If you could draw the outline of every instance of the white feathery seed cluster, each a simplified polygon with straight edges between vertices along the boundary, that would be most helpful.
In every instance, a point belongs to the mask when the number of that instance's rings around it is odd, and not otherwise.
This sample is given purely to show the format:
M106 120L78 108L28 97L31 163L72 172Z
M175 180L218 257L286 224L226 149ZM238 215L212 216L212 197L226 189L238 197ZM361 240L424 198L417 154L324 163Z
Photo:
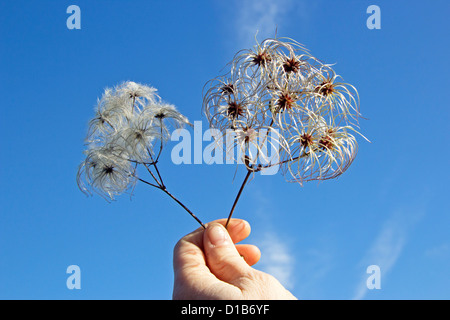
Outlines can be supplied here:
M106 89L103 95L99 100L95 109L95 116L90 121L86 140L87 144L86 157L79 167L77 177L78 186L84 192L90 195L93 191L109 199L133 188L138 179L137 170L138 165L148 166L158 161L165 141L169 138L172 127L181 127L186 124L190 124L187 118L177 111L174 106L161 101L156 89L149 86L129 81L112 88Z
M288 181L302 183L306 181L330 179L338 176L346 170L356 156L358 145L353 133L357 133L359 113L359 99L357 91L352 85L342 82L330 65L323 63L311 55L304 46L291 39L285 38L263 40L252 49L239 51L229 65L229 72L208 82L204 88L203 109L211 128L219 129L224 135L235 131L235 143L241 150L241 159L235 159L244 163L249 171L255 172L276 165L280 166ZM262 136L253 132L273 132L269 143L278 146L277 162L263 163L260 158L269 139L267 134Z

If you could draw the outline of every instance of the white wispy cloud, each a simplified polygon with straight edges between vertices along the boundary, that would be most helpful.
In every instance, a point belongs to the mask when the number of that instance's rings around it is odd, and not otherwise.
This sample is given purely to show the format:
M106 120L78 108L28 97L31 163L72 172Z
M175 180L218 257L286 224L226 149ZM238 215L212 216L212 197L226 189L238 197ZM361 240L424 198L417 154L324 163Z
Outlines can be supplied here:
M381 274L381 290L383 287L383 282L386 277L394 267L404 248L407 242L408 236L412 229L423 216L424 210L416 208L414 210L403 208L394 212L390 218L386 221L366 254L359 264L359 269L365 271L368 266L373 265L379 265ZM364 298L369 290L366 283L369 274L364 273L357 285L355 291L353 298L355 300L359 300Z
M263 37L274 34L277 26L283 19L285 14L287 5L292 1L290 0L273 1L269 0L262 0L258 1L243 1L241 11L240 10L237 23L242 35L246 36L254 34L256 29Z
M425 255L426 257L435 258L444 258L450 256L450 244L448 243L443 243L439 245L438 245L427 250L426 249Z
M261 258L255 267L259 270L263 271L273 276L284 286L289 290L293 290L295 283L295 255L291 244L291 240L275 229L272 222L273 216L277 216L276 207L273 201L270 197L264 196L269 192L260 186L254 186L249 196L253 199L256 206L253 211L259 222L255 231L256 236L253 243L261 249Z
M236 24L239 40L243 45L253 44L256 32L258 32L258 39L261 40L270 37L275 37L276 30L287 25L295 18L297 22L307 20L306 6L303 0L239 0L236 5Z
M273 276L284 286L288 289L292 290L294 287L295 280L293 276L295 261L294 257L286 241L282 239L272 231L266 231L263 235L263 238L256 242L262 253L261 259L258 263L258 269L259 269Z
M288 234L282 230L277 229L276 224L272 222L274 217L278 217L283 215L277 210L276 200L269 196L271 190L269 186L254 184L249 195L256 205L252 211L256 222L252 227L254 237L251 242L261 249L261 259L255 266L256 269L263 271L275 277L282 285L293 293L297 298L309 297L316 286L319 283L327 276L331 269L334 258L333 254L328 245L328 237L311 247L306 247L299 245L299 240L297 235Z

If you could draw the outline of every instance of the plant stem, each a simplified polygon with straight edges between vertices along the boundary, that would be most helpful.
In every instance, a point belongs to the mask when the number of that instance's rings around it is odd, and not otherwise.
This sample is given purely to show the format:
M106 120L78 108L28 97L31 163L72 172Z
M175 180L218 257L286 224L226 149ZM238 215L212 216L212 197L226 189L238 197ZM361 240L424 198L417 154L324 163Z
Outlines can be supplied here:
M165 186L161 186L161 185L158 186L140 178L136 178L140 181L146 184L156 188L162 191L168 195L174 200L185 210L205 229L206 229L205 225L202 222L194 213L190 210L179 200L168 191Z
M150 169L146 166L148 170L156 181L163 187L164 187L164 184L161 176L159 171L157 167L157 161L159 160L154 160L150 150L147 147L147 151L153 163L152 164L155 169L157 174L159 178L159 183L158 181L153 175L150 171Z
M289 159L285 160L282 161L274 164L270 164L263 166L262 166L258 169L260 170L272 167L278 165L280 165L286 163L290 161L294 161L302 158L307 156L310 153L304 151L302 154L302 155Z
M160 119L160 146L158 154L156 158L155 162L157 162L161 154L163 147L163 133L162 120L160 117L159 121Z
M159 187L163 187L162 180L161 182L156 178L151 170L148 166L147 164L144 164L145 167L155 181L159 186ZM153 163L152 165L154 165Z
M151 183L147 181L142 179L135 176L138 180L146 184L156 188L159 189L161 189L161 187Z
M254 171L252 170L247 169L247 173L243 182L236 197L226 222L225 227L226 229L228 225L235 208L239 199L251 173Z
M206 228L205 226L197 216L192 212L179 200L174 196L164 187L165 188L159 188L163 191L179 204L181 206L203 227L203 229L207 229Z

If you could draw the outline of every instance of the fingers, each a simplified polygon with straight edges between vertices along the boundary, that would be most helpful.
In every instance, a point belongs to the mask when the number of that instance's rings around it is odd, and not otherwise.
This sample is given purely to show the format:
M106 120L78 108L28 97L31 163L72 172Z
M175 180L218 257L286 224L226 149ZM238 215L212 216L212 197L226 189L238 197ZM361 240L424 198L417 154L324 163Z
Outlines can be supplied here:
M249 236L251 229L249 224L247 221L240 219L231 219L227 229L234 243L240 242L241 241ZM192 243L202 249L203 239L203 234L204 230L203 227L199 227L194 231L185 236L181 239L177 245L184 243ZM205 225L206 227L211 224L215 223L219 223L225 226L227 219L219 219L206 224Z
M246 244L242 244L242 245L238 244L237 246L236 244L236 248L242 258L244 258L245 262L250 266L252 266L258 262L261 256L261 252L260 252L259 248L253 245Z
M204 231L203 227L200 227L182 238L176 245L174 249L173 262L174 271L176 276L180 271L183 275L188 275L191 270L198 268L202 271L209 271L207 267L203 251L203 235ZM228 231L233 243L236 243L248 237L251 229L249 223L240 219L231 219L228 227ZM252 251L248 249L244 249L244 254L242 254L246 260L251 262L255 261L255 257L252 256ZM207 227L212 224L218 224L225 225L227 219L220 219L207 224L206 225Z
M247 221L239 219L232 219L228 225L227 230L234 244L243 240L248 237L251 231L250 225ZM256 246L252 245L239 245L239 244L235 246L242 258L251 266L257 263L261 256L261 252ZM225 226L227 219L220 219L210 223L219 223Z
M203 235L203 245L207 264L212 273L219 279L232 284L250 272L251 268L241 256L238 251L231 236L221 223L216 223L209 223ZM252 257L251 253L255 249L250 249L250 246L241 246L240 249L250 257ZM242 235L246 233L241 230L246 228L241 227L241 228L236 227L237 234ZM229 223L229 231L234 234L233 229Z
M233 243L237 243L243 240L248 237L251 231L251 229L250 225L247 221L240 219L231 219L229 224L228 225L227 230L233 242ZM223 225L224 226L225 226L227 219L219 219L207 224L207 226L214 223L218 223Z

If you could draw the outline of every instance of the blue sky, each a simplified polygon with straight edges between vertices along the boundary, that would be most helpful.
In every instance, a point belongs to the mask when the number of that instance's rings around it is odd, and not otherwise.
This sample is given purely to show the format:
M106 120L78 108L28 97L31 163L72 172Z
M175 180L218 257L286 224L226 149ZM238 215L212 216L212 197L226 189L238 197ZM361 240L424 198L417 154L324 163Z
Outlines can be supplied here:
M127 80L150 84L158 89L163 99L173 104L192 121L206 121L201 112L203 84L218 74L238 50L253 46L256 30L260 40L275 35L293 38L308 47L314 56L335 65L335 71L359 90L362 114L368 119L361 122L361 131L372 143L359 139L359 154L349 170L336 180L306 184L302 187L285 182L282 176L258 176L247 186L234 214L252 224L252 235L244 242L258 244L263 257L255 267L273 274L300 299L450 299L450 221L448 196L449 120L449 52L448 1L324 1L287 0L275 1L18 1L0 2L0 87L1 105L0 128L0 299L170 299L173 285L172 250L179 238L197 228L196 222L165 195L144 185L138 185L132 198L124 194L111 204L98 196L88 198L78 190L75 179L78 164L82 160L83 140L96 100L105 88ZM245 172L239 169L234 182L235 165L175 165L170 162L170 144L163 156L161 168L166 183L204 222L226 217ZM379 265L381 270L381 290L368 290L366 284L368 265ZM66 9L73 3L81 8L81 30L68 30ZM381 30L368 30L366 8L372 4L381 7ZM69 290L66 286L68 265L78 265L81 270L81 290Z

